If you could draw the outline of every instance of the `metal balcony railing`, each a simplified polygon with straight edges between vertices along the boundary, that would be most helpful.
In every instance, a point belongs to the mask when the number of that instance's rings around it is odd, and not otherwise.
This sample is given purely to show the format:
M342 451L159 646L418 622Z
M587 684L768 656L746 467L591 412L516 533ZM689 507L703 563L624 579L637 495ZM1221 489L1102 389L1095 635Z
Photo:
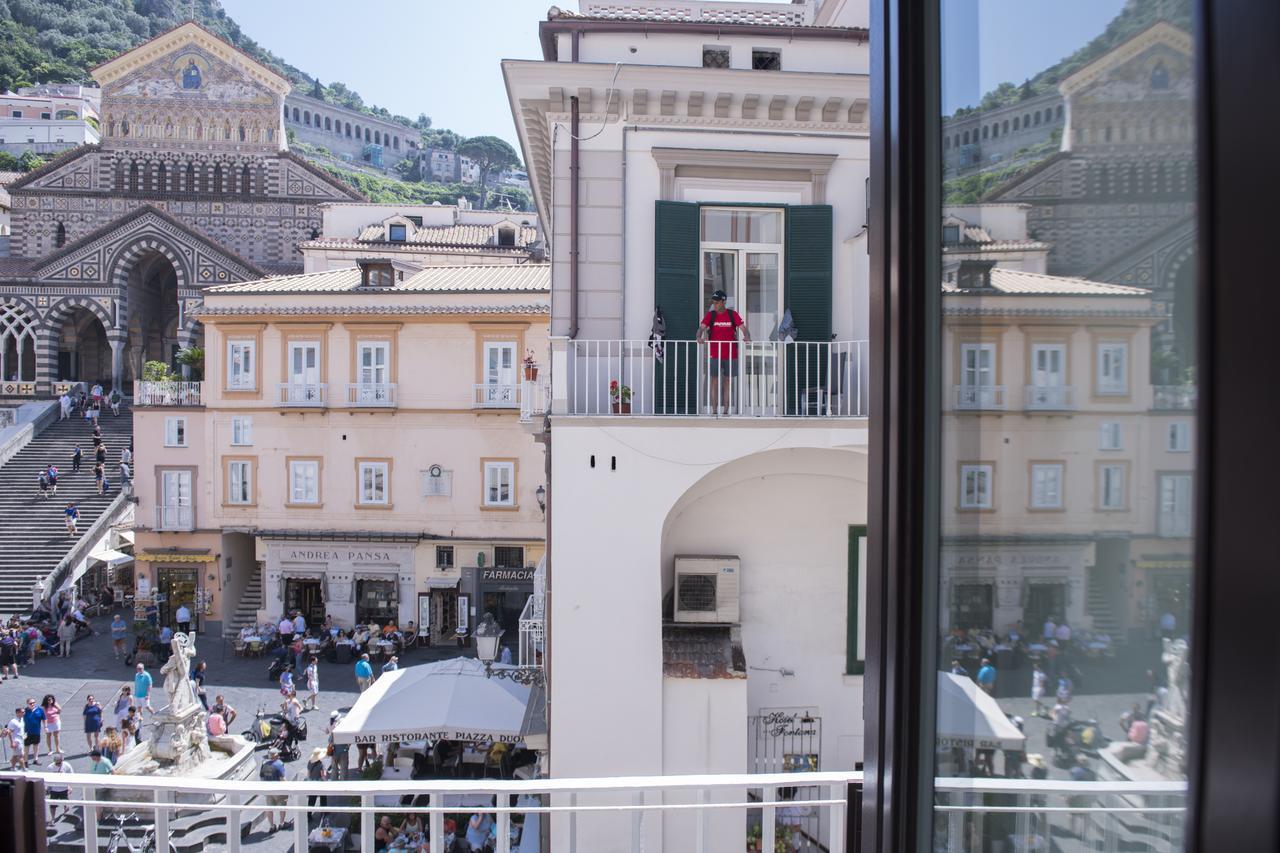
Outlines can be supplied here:
M397 406L396 383L355 383L347 385L347 405L354 408L393 408Z
M190 531L194 529L194 508L189 505L164 505L156 507L156 518L155 531Z
M544 662L545 646L545 596L536 592L527 599L519 618L519 647L518 664L522 667L542 666Z
M520 422L525 423L531 423L536 419L540 419L550 411L551 396L549 383L532 380L527 380L522 383L520 394Z
M301 408L323 408L326 404L326 397L327 385L323 383L279 383L278 388L278 396L277 405L282 407Z
M1198 387L1194 385L1177 385L1175 386L1154 386L1153 408L1159 410L1192 410L1196 408L1198 397Z
M170 407L175 406L202 406L202 383L197 381L140 381L137 385L134 397L134 405L143 407L152 406Z
M1072 410L1076 409L1075 396L1075 387L1070 385L1046 386L1038 386L1030 385L1025 388L1024 408L1030 411L1055 411Z
M641 340L558 340L553 341L552 414L588 416L632 415L737 418L864 418L868 415L867 341L709 343L685 340L666 340L654 344ZM723 347L723 357L711 358Z
M474 386L474 405L479 408L510 409L521 409L521 391L522 387L520 383L508 384L479 383Z
M1004 410L1006 407L1004 386L992 385L959 385L954 388L955 396L954 409L959 410Z

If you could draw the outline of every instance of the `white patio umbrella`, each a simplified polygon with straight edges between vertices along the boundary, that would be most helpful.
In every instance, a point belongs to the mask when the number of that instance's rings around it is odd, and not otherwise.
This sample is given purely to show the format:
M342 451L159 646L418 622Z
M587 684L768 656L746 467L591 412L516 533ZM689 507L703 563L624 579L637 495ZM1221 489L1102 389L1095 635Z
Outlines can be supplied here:
M432 740L517 743L522 740L521 729L531 688L503 678L486 678L484 665L473 658L460 658L400 669L380 676L373 686L362 694L334 731L334 742L350 744L378 744Z
M986 749L1020 750L1025 747L1026 737L1008 718L995 699L980 689L976 683L967 677L944 672L938 672L937 744L941 747L956 747Z

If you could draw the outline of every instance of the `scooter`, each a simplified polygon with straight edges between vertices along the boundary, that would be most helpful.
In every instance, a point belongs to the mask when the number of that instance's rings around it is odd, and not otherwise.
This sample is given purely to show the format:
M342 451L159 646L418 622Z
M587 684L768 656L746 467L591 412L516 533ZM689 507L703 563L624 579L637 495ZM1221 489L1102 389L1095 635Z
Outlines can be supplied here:
M255 714L254 721L250 728L243 732L245 739L256 744L255 750L262 750L273 746L280 748L281 740L288 740L290 747L298 740L306 740L308 729L305 719L300 717L296 729L295 738L285 738L283 734L285 727L285 719L281 713L268 713L265 706L261 706Z

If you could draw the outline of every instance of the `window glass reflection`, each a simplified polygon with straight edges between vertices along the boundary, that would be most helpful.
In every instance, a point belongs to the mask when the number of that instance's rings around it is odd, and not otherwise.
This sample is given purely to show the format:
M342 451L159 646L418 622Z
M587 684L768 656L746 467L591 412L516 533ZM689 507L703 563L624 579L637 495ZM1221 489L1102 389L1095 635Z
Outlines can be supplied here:
M1195 313L1194 60L1189 3L1104 0L1081 9L1039 3L996 7L943 0L943 206L941 210L942 391L935 810L936 850L1180 850L1185 797L1187 712L1196 392ZM992 776L1024 781L1012 786L982 782ZM1114 781L1112 787L1070 785Z

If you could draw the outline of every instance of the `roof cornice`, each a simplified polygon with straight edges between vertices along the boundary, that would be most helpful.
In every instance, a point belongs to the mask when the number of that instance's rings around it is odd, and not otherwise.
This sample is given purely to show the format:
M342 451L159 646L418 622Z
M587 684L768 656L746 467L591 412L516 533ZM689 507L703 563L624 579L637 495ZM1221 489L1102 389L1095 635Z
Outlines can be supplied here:
M563 33L638 33L648 35L657 33L728 36L748 36L782 38L794 41L801 40L852 41L856 43L868 43L870 30L861 28L824 27L812 26L802 27L753 24L631 20L606 20L595 18L562 17L539 23L539 34L544 60L559 61L555 35Z
M278 93L283 99L293 87L289 80L240 49L227 42L193 21L187 21L91 69L91 74L102 88L136 69L188 44L198 45L221 60L240 69L257 82Z

